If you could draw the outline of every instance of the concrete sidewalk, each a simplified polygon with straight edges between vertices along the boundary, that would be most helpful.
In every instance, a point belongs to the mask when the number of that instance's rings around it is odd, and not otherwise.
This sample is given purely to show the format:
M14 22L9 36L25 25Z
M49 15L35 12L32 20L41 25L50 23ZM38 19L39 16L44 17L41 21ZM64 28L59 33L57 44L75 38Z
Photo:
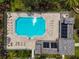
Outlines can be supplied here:
M75 43L75 46L78 47L79 47L79 43Z

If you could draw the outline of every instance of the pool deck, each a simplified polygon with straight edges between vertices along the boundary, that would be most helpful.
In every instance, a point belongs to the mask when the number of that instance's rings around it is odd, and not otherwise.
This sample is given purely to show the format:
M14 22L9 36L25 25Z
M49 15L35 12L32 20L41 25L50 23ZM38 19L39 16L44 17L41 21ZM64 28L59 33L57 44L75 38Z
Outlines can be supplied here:
M31 40L28 39L28 37L24 37L18 36L15 32L15 20L19 17L28 17L28 14L26 13L20 13L16 12L18 13L14 12L8 12L7 15L8 16L7 19L7 38L8 36L11 40L9 44L7 44L7 49L34 49L35 47L35 42L38 40L51 40L56 41L58 39L59 31L59 25L58 27L60 18L60 13L44 13L38 14L40 13L35 13L32 15L30 16L36 17L40 17L41 16L45 18L46 20L45 19L46 23L46 31L45 35L41 37L37 37Z

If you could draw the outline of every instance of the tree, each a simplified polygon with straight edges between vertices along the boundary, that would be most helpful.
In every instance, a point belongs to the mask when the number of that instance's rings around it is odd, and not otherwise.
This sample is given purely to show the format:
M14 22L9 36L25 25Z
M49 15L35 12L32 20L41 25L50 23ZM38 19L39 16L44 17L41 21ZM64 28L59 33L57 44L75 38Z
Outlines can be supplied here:
M0 3L2 3L6 0L0 0Z
M75 15L75 29L79 29L79 15Z
M27 8L28 10L29 8L33 11L47 11L55 9L58 10L60 7L59 0L26 0L28 1L24 0L23 1L23 2ZM32 2L32 3L31 4L31 2Z
M13 58L17 56L16 55L15 51L11 50L13 51L8 51L8 55L7 53L8 57L6 58L11 59L15 59Z
M78 11L79 7L78 9L79 5L79 0L65 0L66 4L66 7L70 9L71 10L72 9L77 13L79 13L79 9Z
M12 0L11 3L11 7L12 11L24 11L25 9L24 2L23 4L22 0Z

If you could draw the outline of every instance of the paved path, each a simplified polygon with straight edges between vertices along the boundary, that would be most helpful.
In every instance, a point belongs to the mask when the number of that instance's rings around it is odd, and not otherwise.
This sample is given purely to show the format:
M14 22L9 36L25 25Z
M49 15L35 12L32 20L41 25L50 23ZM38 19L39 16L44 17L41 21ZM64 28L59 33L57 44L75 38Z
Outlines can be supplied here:
M62 59L65 59L65 55L62 55Z
M75 46L78 47L79 47L79 43L75 43Z

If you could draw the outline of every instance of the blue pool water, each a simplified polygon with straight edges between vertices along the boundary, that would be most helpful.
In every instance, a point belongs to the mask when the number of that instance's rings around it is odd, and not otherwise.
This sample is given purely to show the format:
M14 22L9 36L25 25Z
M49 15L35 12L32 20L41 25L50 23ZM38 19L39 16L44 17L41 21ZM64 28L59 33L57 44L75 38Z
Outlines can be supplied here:
M45 25L45 19L42 17L36 17L38 18L30 17L20 17L16 19L15 24L15 30L16 34L22 36L31 37L42 36L45 32L45 28L46 30Z

